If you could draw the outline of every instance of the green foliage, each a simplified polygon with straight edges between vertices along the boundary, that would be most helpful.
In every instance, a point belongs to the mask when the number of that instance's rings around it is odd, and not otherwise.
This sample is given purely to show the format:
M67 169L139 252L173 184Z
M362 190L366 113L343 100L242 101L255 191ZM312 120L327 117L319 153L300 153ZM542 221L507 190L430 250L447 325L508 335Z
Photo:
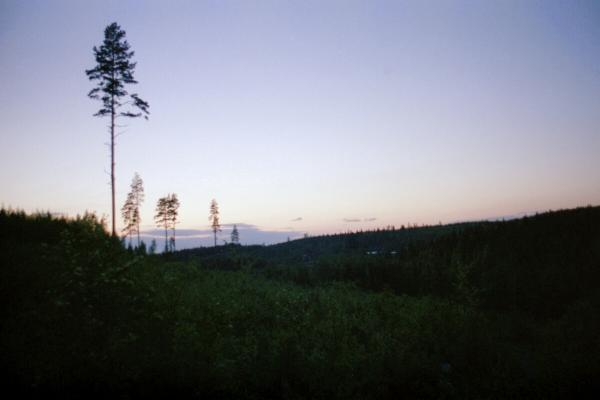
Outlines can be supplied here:
M177 261L173 254L159 256L125 250L91 214L72 220L1 210L0 215L0 271L2 326L0 330L1 372L7 384L25 394L88 395L91 390L106 397L120 395L135 398L172 395L202 398L447 398L568 397L596 388L600 367L599 316L600 297L595 292L564 305L558 315L541 318L529 315L526 308L499 310L489 306L482 265L503 266L506 260L494 262L501 249L486 233L503 236L504 223L495 231L490 227L436 241L426 250L418 246L408 250L403 276L379 265L397 265L398 257L327 257L316 261L313 268L274 269L243 253L238 246L222 246L229 252L230 271L214 269L227 259L217 257L207 264L197 261ZM416 286L410 296L394 294L401 283L400 275ZM569 250L571 234L561 236L562 250L577 265ZM439 269L440 254L449 254L447 268ZM487 246L480 246L477 238L486 238ZM519 264L518 250L511 257Z
M548 213L516 220L470 224L457 229L445 229L446 234L431 234L431 228L419 228L430 232L414 233L397 243L396 252L382 251L372 254L340 251L333 255L325 244L333 242L330 238L323 238L324 244L317 244L304 261L299 259L297 250L303 240L278 245L276 249L255 247L238 250L237 258L243 257L265 276L307 285L313 285L338 281L351 282L362 288L373 291L390 290L396 293L418 296L432 296L454 300L490 311L524 313L531 317L544 319L560 317L572 303L592 297L600 285L600 207L585 207L572 210ZM237 265L225 248L220 253L210 253L207 248L181 252L174 256L179 259L198 259L206 266L217 268ZM279 255L287 246L294 255L287 259ZM386 233L389 241L396 233L392 231Z

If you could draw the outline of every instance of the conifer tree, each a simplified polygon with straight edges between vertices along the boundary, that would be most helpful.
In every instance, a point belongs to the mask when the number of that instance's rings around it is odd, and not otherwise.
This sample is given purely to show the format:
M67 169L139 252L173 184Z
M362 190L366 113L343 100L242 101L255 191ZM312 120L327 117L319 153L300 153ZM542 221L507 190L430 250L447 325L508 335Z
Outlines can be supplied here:
M156 209L156 213L154 218L156 223L158 227L165 229L165 252L168 252L169 248L168 243L168 233L169 223L168 206L169 196L167 196L159 199L157 203Z
M235 245L239 244L239 233L236 225L234 223L233 229L231 233L231 243Z
M121 210L121 214L123 219L124 225L122 232L125 237L129 237L129 245L131 246L132 239L131 238L132 234L135 230L136 225L134 221L136 217L135 214L133 198L131 193L129 193L126 201Z
M140 210L141 204L144 200L145 196L144 194L143 181L136 171L132 180L131 186L131 190L130 194L133 207L132 216L132 223L134 224L137 235L137 239L138 247L140 246L140 229L141 215Z
M117 118L136 118L142 116L147 119L149 104L140 98L137 93L130 94L126 89L126 85L138 84L134 77L134 70L137 63L130 61L134 54L125 38L125 33L116 22L105 27L103 44L99 47L94 46L93 51L97 65L93 68L85 71L90 81L97 81L97 86L88 93L88 97L102 101L102 107L93 115L100 117L110 117L110 125L111 183L112 215L112 234L116 236L115 197L115 130Z
M221 231L220 227L220 223L219 210L218 205L215 199L214 198L211 202L210 209L209 220L211 223L211 228L213 232L214 236L214 245L216 248L217 244L217 232Z
M155 254L157 245L155 239L152 239L148 252L148 254Z
M141 219L140 212L140 206L144 199L144 195L143 182L138 173L135 173L131 184L131 191L127 194L127 199L121 211L125 226L123 232L128 235L131 243L131 236L135 231L137 234L137 238L138 248L140 245L140 231L139 227Z
M165 229L165 252L171 251L175 251L175 229L178 222L178 209L180 204L176 194L173 193L159 199L157 205L155 219L157 226ZM168 235L168 229L172 229L172 234L170 238Z
M171 246L170 250L173 251L175 250L175 231L176 225L179 221L178 220L178 209L180 205L177 195L174 193L168 196L168 200L167 212L168 216L168 222L172 230L172 234L170 242Z

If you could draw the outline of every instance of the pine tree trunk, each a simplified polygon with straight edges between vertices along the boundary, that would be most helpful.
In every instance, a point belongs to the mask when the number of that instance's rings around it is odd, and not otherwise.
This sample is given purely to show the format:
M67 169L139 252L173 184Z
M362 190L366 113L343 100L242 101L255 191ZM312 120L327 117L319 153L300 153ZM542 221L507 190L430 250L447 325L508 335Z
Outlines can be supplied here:
M169 249L168 238L168 227L166 221L165 224L165 253L168 253Z
M115 122L115 118L114 95L112 99L111 110L111 172L111 186L112 208L112 235L116 237L116 217L115 194L115 151L114 134Z

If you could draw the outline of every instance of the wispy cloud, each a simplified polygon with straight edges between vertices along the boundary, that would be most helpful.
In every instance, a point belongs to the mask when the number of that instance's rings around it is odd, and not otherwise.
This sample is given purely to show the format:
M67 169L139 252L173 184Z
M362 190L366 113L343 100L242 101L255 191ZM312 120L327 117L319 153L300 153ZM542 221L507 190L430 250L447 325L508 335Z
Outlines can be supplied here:
M223 229L233 229L234 224L236 226L238 230L252 230L261 229L255 225L251 224L241 223L229 223L227 224L222 224L221 227Z
M295 222L302 221L303 219L303 217L298 217L293 219L290 221Z
M176 229L176 237L181 238L188 237L186 238L203 237L212 235L212 231L208 229ZM141 230L141 235L157 238L164 238L165 233L164 229L151 229L149 230ZM168 232L171 233L171 229L169 229Z
M347 223L366 222L372 222L377 220L378 219L374 217L371 217L367 218L362 218L364 219L358 218L344 218L343 221Z

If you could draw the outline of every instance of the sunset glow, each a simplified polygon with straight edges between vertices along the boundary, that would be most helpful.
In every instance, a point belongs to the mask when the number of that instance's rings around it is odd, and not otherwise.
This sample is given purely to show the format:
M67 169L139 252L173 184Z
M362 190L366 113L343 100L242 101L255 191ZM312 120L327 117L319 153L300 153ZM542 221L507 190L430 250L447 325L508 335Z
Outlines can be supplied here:
M110 201L107 119L91 117L99 106L85 96L92 87L83 72L94 64L92 48L101 41L103 28L115 20L124 28L135 53L137 90L150 104L150 120L128 120L116 144L117 204L122 205L135 171L144 179L146 200L142 208L142 228L149 236L156 228L153 218L157 198L173 192L180 198L180 229L190 231L188 246L210 243L208 212L211 198L218 199L223 225L222 239L228 239L231 224L239 224L241 243L271 243L301 236L407 224L432 224L501 217L600 203L600 2L509 1L485 2L249 1L155 2L2 1L0 5L0 120L0 202L3 206L76 215L89 210L109 217Z

